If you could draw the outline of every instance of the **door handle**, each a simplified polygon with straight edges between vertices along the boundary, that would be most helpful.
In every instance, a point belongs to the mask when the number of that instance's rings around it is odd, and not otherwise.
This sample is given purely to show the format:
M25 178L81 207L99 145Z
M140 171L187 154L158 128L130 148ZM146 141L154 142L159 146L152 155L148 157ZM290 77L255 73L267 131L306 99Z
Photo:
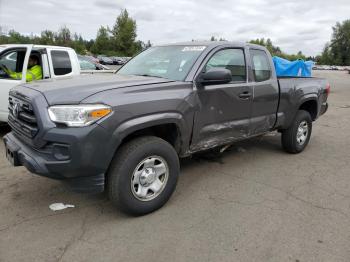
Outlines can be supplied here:
M247 99L251 97L251 93L247 91L245 92L244 92L240 94L239 93L239 98L243 99Z

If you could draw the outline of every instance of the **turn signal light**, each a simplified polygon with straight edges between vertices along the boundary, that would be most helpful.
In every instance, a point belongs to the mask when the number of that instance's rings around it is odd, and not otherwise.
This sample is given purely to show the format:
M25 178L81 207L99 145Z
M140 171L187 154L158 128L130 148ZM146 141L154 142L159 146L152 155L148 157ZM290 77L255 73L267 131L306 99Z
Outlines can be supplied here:
M101 118L111 113L111 109L97 109L99 110L95 110L91 112L90 111L90 116L93 118Z

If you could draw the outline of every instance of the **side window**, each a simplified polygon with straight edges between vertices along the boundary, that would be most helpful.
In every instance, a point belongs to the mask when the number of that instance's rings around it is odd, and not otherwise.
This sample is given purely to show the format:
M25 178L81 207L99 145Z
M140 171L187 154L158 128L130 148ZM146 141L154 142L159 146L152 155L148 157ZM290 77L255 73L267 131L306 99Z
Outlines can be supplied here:
M265 52L261 50L250 50L250 54L252 59L253 71L256 83L257 82L261 82L270 79L271 75L271 69L269 61L266 52Z
M51 51L52 62L53 64L54 73L56 76L69 74L70 73L72 72L72 67L69 55L67 51Z
M10 75L5 72L6 70L5 71L6 68L12 72L17 72L21 73L23 68L24 58L25 58L26 50L17 50L13 51L10 51L1 55L0 58L0 78L3 78L16 80L18 78L14 77L10 77Z
M225 49L219 51L212 56L208 62L206 66L206 70L207 72L210 68L214 68L218 67L221 68L225 68L231 71L232 75L233 82L245 82L246 80L246 69L244 53L242 49Z

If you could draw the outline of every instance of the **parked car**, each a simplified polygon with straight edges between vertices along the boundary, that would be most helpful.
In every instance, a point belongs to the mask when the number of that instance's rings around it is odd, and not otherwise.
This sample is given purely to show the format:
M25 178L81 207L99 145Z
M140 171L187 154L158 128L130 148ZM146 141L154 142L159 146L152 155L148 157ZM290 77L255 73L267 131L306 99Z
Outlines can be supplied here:
M88 58L81 55L78 55L78 58L80 65L81 70L99 70L99 68L97 67L95 63L94 63Z
M89 55L85 55L85 57L89 59L91 61L96 64L99 64L100 63L99 59L93 56Z
M95 63L89 56L86 56L78 55L78 58L80 65L81 70L110 70L108 67L103 65L99 63Z
M104 65L113 65L113 60L105 56L99 56L96 58L98 58L100 63Z
M125 60L123 58L119 57L111 57L112 60L114 65L121 65L125 64Z
M103 65L99 63L97 64L95 64L98 69L96 70L112 70L110 68L105 65Z
M26 82L26 76L29 58L30 55L34 54L40 59L39 63L42 67L44 79L58 79L64 77L76 75L80 75L80 65L76 53L72 48L54 46L36 45L25 45L13 44L11 45L0 45L0 65L4 65L11 70L15 72L22 72L22 79L14 79L9 77L6 72L0 69L0 122L7 122L8 118L8 106L9 90L13 87Z
M215 148L225 148L235 142L262 135L275 130L280 131L282 146L286 151L293 154L302 152L308 144L311 136L313 122L328 110L327 98L331 88L326 80L321 78L277 77L270 53L263 46L225 42L191 42L179 44L151 47L134 58L113 75L81 76L18 86L10 91L10 124L12 131L4 137L6 156L14 166L25 166L30 172L52 178L64 180L77 192L101 192L107 189L111 202L131 215L142 215L156 210L165 204L175 190L180 170L179 157L187 157L197 152Z
M125 62L125 63L129 61L132 57L123 57L123 58Z

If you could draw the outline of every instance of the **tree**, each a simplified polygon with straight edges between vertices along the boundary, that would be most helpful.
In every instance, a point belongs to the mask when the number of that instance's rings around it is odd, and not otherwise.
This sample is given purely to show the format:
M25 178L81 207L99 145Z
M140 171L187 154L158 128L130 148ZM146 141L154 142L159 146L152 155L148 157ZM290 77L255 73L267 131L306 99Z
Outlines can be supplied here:
M322 54L316 58L316 60L318 64L329 65L334 64L333 61L332 55L330 51L330 45L331 44L327 43L324 48Z
M55 33L52 31L49 30L45 30L41 32L41 36L39 40L40 44L47 45L54 45L55 43Z
M296 55L294 54L290 55L283 52L282 51L279 46L274 46L270 38L266 39L262 38L261 39L251 40L250 43L264 46L268 49L272 56L278 56L291 61L299 59L307 60L306 59L305 54L304 56L300 50Z
M87 52L85 43L81 35L79 35L76 33L74 33L73 37L73 41L72 41L70 46L74 49L75 49L76 52L80 54L86 54L86 52Z
M111 38L109 34L110 29L109 31L108 27L101 26L98 31L97 34L96 40L95 41L91 48L92 53L97 54L107 54L109 50L111 47Z
M145 49L147 49L153 46L152 45L152 44L150 40L149 39L145 45Z
M112 30L113 39L115 44L113 49L119 53L126 56L132 56L136 53L140 51L141 46L136 41L137 34L136 31L137 27L136 25L136 21L131 18L128 13L126 9L124 9L117 18Z
M32 33L29 36L23 35L13 30L5 33L4 27L0 26L0 44L33 44L54 45L65 46L74 48L77 53L82 54L90 53L97 54L103 54L111 56L117 55L120 56L132 56L143 50L152 46L150 40L146 43L136 39L136 21L131 18L126 10L123 10L117 18L112 30L107 26L101 26L99 29L95 40L84 40L79 33L72 33L68 27L64 26L60 28L57 32L46 30L42 31L40 35L36 35Z
M21 35L20 33L13 30L10 30L8 36L7 43L12 44L26 44L30 43L30 38L26 36Z
M71 33L69 29L65 26L64 26L62 27L61 27L55 37L56 44L63 46L70 46L72 40L71 37Z
M331 42L326 44L319 61L320 64L325 64L342 65L340 66L350 65L350 20L346 20L341 23L338 22L333 28L333 32Z

